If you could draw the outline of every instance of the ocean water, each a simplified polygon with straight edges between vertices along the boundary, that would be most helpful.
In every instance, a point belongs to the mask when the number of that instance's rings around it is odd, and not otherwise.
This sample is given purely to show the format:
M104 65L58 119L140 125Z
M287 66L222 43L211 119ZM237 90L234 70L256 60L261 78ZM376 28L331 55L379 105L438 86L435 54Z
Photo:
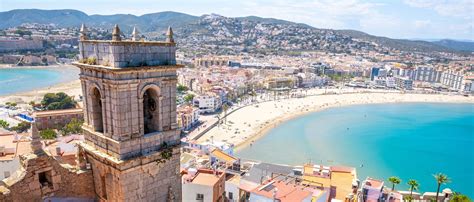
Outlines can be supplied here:
M451 179L451 183L442 186L474 197L474 104L442 104L420 103L405 103L403 104L381 104L357 105L330 109L302 116L284 123L273 129L265 136L255 142L252 147L247 147L235 154L239 157L277 163L293 165L301 165L310 161L317 164L340 165L352 166L357 168L358 177L362 182L367 176L385 180L386 185L390 187L387 178L391 176L399 176L403 182L396 188L408 190L406 183L410 178L419 181L421 191L436 191L436 183L432 174L440 172L447 174Z
M0 96L8 95L20 92L30 91L35 89L44 88L63 82L72 81L79 78L79 71L77 68L69 67L57 67L53 68L0 68Z

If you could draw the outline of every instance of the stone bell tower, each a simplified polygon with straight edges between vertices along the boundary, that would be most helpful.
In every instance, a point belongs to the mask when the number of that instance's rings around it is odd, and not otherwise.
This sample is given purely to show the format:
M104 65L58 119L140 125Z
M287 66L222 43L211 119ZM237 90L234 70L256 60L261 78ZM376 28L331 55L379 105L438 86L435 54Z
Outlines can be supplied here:
M84 99L84 123L83 127L85 140L80 146L79 153L79 165L92 169L96 194L101 201L181 201L180 153L179 149L180 139L176 121L176 92L177 76L176 70L182 66L176 64L175 54L176 45L172 39L165 42L128 40L122 38L118 25L113 28L112 40L108 41L90 40L87 36L87 29L82 26L79 46L80 50L80 61L73 64L80 69L80 77Z

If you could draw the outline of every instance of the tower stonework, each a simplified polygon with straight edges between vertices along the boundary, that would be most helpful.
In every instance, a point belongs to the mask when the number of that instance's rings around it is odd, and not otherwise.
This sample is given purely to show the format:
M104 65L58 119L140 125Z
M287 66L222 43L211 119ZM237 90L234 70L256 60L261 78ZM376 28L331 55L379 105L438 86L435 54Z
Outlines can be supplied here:
M177 76L176 70L182 66L176 64L175 53L177 45L173 42L152 42L120 39L119 30L111 41L88 40L83 38L79 41L80 61L73 64L80 68L80 78L83 92L84 110L84 123L83 127L85 140L80 146L79 165L92 168L95 191L99 199L105 201L181 201L180 152L179 147L180 139L176 121L176 92Z

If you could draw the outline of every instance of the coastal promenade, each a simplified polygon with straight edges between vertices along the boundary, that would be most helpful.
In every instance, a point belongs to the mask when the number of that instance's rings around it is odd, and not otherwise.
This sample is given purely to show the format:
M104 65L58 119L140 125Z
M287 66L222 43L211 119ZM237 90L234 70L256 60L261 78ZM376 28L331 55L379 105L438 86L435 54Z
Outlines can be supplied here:
M197 140L198 143L207 141L211 139L230 143L236 145L236 151L252 144L255 140L264 135L271 129L283 122L288 120L305 114L322 110L329 108L359 104L401 103L419 102L436 103L474 103L474 96L466 97L455 94L439 94L415 93L407 93L396 91L345 88L343 89L312 89L294 92L296 94L303 94L305 97L297 98L291 98L272 100L272 97L259 95L257 101L247 105L236 107L228 111L226 121L217 127L217 121L211 123L207 123L207 128L201 128L199 132L193 133L187 138ZM220 118L224 119L223 113Z

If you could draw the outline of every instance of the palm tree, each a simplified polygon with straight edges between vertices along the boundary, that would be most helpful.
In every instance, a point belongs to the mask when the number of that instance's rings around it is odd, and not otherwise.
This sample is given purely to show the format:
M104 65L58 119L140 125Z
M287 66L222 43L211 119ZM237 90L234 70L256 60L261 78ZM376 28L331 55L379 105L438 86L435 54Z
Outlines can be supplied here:
M419 186L418 182L416 180L410 179L407 184L410 186L410 198L412 198L412 194L413 190L418 190Z
M224 112L224 119L225 125L227 122L226 123L227 118L227 112L229 107L227 103L224 103L222 107Z
M450 200L450 202L472 202L472 200L467 196L460 193L455 192Z
M447 175L446 175L442 173L438 173L438 174L433 175L437 182L437 190L436 199L438 202L438 198L441 184L445 184L450 182L450 180Z
M400 178L399 178L395 176L391 176L393 177L389 177L388 180L388 181L392 183L392 191L394 191L395 186L397 183L397 185L401 183L401 182Z

